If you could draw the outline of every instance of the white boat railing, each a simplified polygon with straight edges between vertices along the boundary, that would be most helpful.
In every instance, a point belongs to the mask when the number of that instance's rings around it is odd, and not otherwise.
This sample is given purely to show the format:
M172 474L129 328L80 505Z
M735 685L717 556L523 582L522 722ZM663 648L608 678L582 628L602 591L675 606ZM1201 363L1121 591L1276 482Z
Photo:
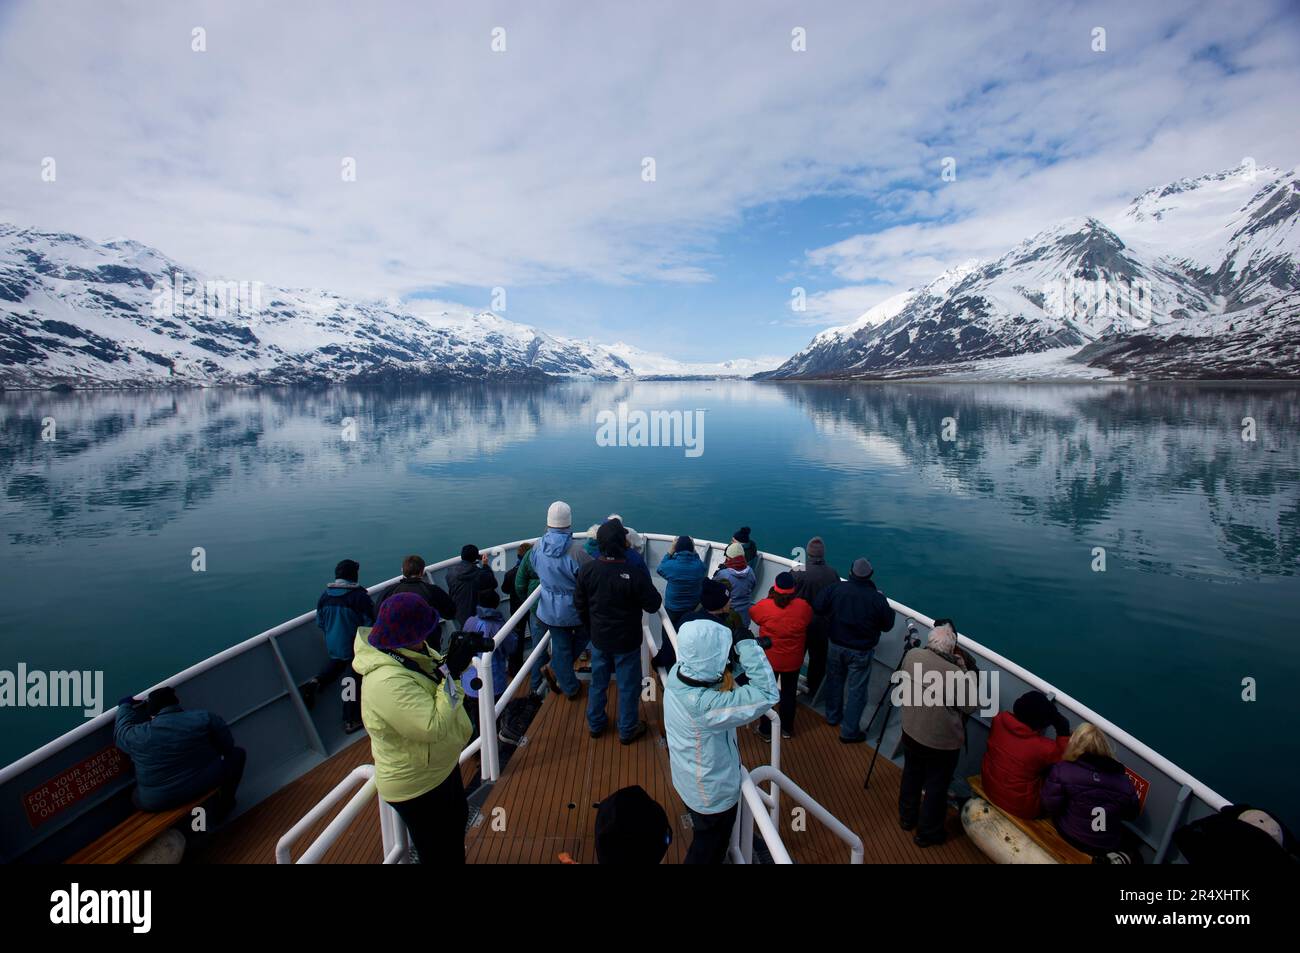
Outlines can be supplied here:
M776 814L777 804L775 797L765 793L758 786L765 781L769 782L772 791L782 791L849 847L849 864L863 864L865 855L863 842L860 836L849 828L785 774L771 766L763 765L748 773L748 777L758 796L758 803L772 810L771 820L774 828L779 828L780 822ZM747 806L737 821L737 826L740 830L740 848L747 863L752 856L752 840L755 821L748 806L757 802L752 797L746 801Z
M794 864L781 838L775 822L768 812L769 804L748 771L742 767L741 772L742 777L738 815L733 825L728 854L734 864L752 864L753 830L757 826L770 855L776 864Z

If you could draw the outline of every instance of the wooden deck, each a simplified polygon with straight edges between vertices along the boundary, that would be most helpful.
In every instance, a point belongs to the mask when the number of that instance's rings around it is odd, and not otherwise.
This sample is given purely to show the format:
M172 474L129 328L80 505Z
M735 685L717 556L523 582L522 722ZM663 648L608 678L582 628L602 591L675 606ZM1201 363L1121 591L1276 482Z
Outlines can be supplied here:
M680 863L691 840L685 809L672 788L659 704L640 705L651 732L631 746L620 745L614 727L615 696L610 686L610 727L601 739L588 738L584 703L550 695L529 729L527 742L514 753L499 782L488 792L478 821L466 838L470 863L554 863L563 851L582 863L594 863L595 804L621 786L639 784L665 807L675 834L665 862ZM800 707L795 737L781 743L782 770L863 839L867 863L985 864L988 860L962 833L959 817L950 810L948 843L920 850L897 824L897 800L901 769L883 758L878 761L869 792L861 788L873 750L866 744L845 746L815 710ZM364 738L243 815L186 860L213 863L273 863L276 841L356 765L370 761L369 742ZM798 863L845 863L849 849L810 816L803 830L795 829L792 801L783 798L782 838L791 855ZM326 863L378 863L382 860L377 806L369 806L325 856ZM770 747L747 727L738 730L743 760L751 767L767 763ZM327 822L322 822L298 843L297 858ZM477 758L461 768L468 779L476 772Z

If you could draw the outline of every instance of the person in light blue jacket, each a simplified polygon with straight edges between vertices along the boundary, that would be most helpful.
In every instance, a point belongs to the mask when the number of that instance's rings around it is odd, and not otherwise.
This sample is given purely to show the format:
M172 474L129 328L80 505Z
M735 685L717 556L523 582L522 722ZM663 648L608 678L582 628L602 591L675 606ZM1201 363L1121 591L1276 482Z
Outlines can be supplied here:
M581 695L581 685L574 671L575 660L586 648L588 639L574 601L578 569L592 559L573 538L571 523L571 509L567 503L556 501L548 508L546 533L531 551L532 567L540 582L541 594L536 605L536 618L551 634L550 650L551 664L543 670L553 689L557 689L572 701Z
M748 630L733 642L737 659L732 662L733 634L724 624L704 619L687 620L678 634L678 662L669 672L664 698L664 715L674 788L691 813L694 836L684 863L719 864L726 858L740 798L741 764L735 729L765 714L779 699L777 680L763 651ZM726 588L710 580L703 586L702 605L709 612L720 610L727 602ZM740 675L748 675L747 685L736 684Z

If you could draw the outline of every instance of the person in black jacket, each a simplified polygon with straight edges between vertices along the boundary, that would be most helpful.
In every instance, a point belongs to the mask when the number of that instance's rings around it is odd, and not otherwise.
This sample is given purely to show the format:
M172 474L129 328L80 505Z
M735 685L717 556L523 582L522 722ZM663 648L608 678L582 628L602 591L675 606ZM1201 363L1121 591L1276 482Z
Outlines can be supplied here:
M632 566L626 558L628 531L616 520L601 525L597 535L600 558L582 566L577 575L574 604L591 637L591 677L587 714L591 738L600 737L607 725L607 694L612 666L617 683L618 701L618 729L621 743L629 744L646 734L647 724L638 718L642 678L640 651L642 636L642 612L658 612L662 601L648 574Z
M518 570L526 555L532 547L532 543L524 542L516 549L516 563L506 571L501 587L508 599L508 617L513 616L527 598L527 593L519 593L516 588ZM529 618L525 617L518 625L517 629L522 636L516 640L515 649L510 655L507 669L509 677L513 678L523 666L526 650L524 635L528 633Z
M803 569L795 570L796 596L814 606L817 595L823 590L841 581L838 571L827 563L825 557L825 544L821 537L814 537L808 541L806 549L806 564ZM825 675L828 650L828 621L825 617L815 616L807 631L807 646L808 658L806 684L807 695L811 699L816 697Z
M859 558L853 562L850 578L823 589L816 597L813 606L815 613L828 618L828 656L823 695L827 724L840 727L840 741L847 744L866 741L860 720L867 703L869 681L875 648L883 634L891 629L895 622L895 612L871 580L874 570L867 559Z
M461 562L447 571L448 589L456 607L455 617L457 628L462 629L467 621L476 614L480 591L497 589L497 582L494 574L489 567L487 554L481 554L475 545L467 544L461 550Z
M405 558L402 565L402 579L387 591L376 607L376 612L383 602L394 595L405 592L412 592L421 596L437 612L440 619L453 619L456 615L456 603L444 589L424 579L426 564L420 555L412 555Z

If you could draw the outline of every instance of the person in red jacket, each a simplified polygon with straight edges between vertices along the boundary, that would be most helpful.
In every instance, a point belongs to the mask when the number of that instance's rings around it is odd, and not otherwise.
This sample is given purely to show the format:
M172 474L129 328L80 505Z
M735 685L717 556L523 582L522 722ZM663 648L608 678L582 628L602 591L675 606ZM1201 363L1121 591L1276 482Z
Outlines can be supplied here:
M767 597L751 607L750 618L760 626L760 637L771 639L771 646L766 649L766 655L780 683L778 710L783 738L792 738L797 702L796 697L799 673L804 661L807 628L814 618L810 603L795 595L796 582L792 572L782 572L777 577ZM770 722L765 716L756 722L756 731L766 739L770 739Z
M1053 764L1060 760L1069 742L1069 723L1052 702L1041 692L1034 690L1024 694L1015 702L1012 712L1000 711L994 719L982 764L982 783L989 801L1008 814L1027 819L1034 819L1042 815L1040 795L1045 774ZM1055 730L1055 739L1050 739L1042 733L1050 726Z

